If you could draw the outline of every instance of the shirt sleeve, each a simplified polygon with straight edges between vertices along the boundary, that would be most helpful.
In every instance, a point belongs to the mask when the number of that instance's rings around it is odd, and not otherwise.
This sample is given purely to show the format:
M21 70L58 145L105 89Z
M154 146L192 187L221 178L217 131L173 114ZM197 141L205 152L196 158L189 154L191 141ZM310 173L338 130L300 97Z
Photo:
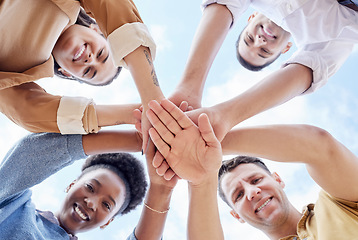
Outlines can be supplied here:
M214 3L224 5L228 8L231 13L233 18L233 22L231 26L231 27L235 24L237 19L247 10L250 5L251 1L249 0L203 0L201 6L203 11L208 5L209 5Z
M82 142L82 135L63 135L56 133L40 133L29 135L23 138L10 149L1 163L0 168L0 177L2 186L0 189L0 202L7 198L11 197L37 184L66 166L71 164L76 160L85 158L86 156L83 149Z
M135 235L135 228L132 233L128 236L126 240L138 240Z
M126 63L122 60L126 56L142 45L149 48L153 59L155 58L156 50L156 45L147 28L143 22L135 5L132 0L81 0L81 4L87 13L95 19L104 35L108 39L114 59L116 65L126 67Z
M327 82L329 77L333 76L339 69L343 64L349 56L352 51L354 45L352 43L341 41L331 41L323 43L311 44L307 45L295 52L292 56L283 66L284 67L290 64L299 64L303 65L312 69L313 73L313 80L310 88L306 90L303 94L311 93L322 87Z
M97 132L99 130L96 113L93 101L83 98L70 98L58 96L49 94L37 84L32 82L1 90L0 91L0 111L4 114L11 120L20 126L31 132L55 132L65 134L83 134Z

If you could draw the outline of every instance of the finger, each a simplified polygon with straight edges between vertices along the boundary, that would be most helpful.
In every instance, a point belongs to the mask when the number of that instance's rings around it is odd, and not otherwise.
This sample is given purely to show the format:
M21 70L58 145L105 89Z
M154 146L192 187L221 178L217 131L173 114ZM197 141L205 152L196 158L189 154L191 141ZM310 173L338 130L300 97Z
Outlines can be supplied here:
M194 110L194 107L190 106L188 106L187 111L190 111Z
M140 122L142 117L142 111L138 109L134 109L136 110L133 110L133 116L135 120Z
M146 155L148 145L149 137L149 132L143 131L142 133L143 139L142 148L142 152L143 150ZM144 128L140 129L143 130L143 129Z
M157 149L165 159L166 158L169 156L170 151L170 147L160 136L154 128L152 128L149 130L149 134L151 138L151 139L155 145Z
M138 122L136 124L135 122L135 127L138 132L142 133L141 124L142 123Z
M168 170L170 168L167 162L165 161L163 161L161 165L157 168L156 169L157 174L160 176L164 176L165 174Z
M194 125L194 123L190 120L183 111L181 111L178 107L168 100L166 99L165 99L161 101L161 105L172 117L172 119L176 120L176 121L182 129L185 129Z
M176 134L183 129L181 127L177 122L176 119L171 116L157 101L150 101L148 105L149 105L150 109L156 114L158 118L166 127L169 130L175 135ZM182 112L182 111L173 104L178 110L178 111Z
M189 105L188 102L184 101L182 101L179 106L179 109L183 111L183 112L187 111Z
M173 143L174 136L172 132L167 128L154 112L150 109L146 112L147 117L151 123L154 128L155 128L157 132L164 141L165 141L169 146L172 141Z
M208 116L204 113L201 113L198 119L199 130L201 134L202 137L208 146L219 147L220 147L220 143L218 139L216 137L213 129L210 123Z
M175 173L172 169L169 168L165 173L163 177L164 177L164 179L168 181L172 179L176 174Z
M157 150L153 158L152 163L152 164L154 168L158 168L162 163L164 160L165 162L164 156L163 158L162 154L158 151Z

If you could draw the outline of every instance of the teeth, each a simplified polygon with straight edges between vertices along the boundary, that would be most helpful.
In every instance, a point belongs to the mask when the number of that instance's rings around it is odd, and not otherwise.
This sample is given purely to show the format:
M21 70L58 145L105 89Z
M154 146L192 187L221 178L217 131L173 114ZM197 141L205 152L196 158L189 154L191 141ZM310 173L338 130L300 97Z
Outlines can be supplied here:
M84 220L87 220L87 218L85 214L81 212L81 211L76 205L75 209L76 213Z
M259 207L256 211L257 212L258 212L268 204L271 200L272 199L269 199Z
M80 51L74 56L73 60L78 60L84 52L85 49L85 45L83 45Z
M266 30L264 27L263 30L268 36L273 37L275 36L267 31Z

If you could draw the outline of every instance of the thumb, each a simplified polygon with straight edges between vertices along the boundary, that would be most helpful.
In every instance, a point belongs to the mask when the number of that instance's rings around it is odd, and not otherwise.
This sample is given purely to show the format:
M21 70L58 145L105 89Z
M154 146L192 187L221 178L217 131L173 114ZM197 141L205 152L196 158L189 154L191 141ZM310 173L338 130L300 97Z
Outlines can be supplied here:
M216 138L215 134L208 117L205 113L203 113L199 115L198 122L199 131L200 131L202 137L208 146L213 147L220 147L220 143L218 139Z

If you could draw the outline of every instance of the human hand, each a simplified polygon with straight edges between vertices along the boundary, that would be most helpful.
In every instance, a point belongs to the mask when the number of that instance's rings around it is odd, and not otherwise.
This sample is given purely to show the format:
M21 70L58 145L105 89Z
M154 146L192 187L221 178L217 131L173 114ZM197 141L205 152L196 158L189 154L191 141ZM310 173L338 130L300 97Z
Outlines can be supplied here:
M229 131L230 131L230 127L228 123L225 120L225 115L219 112L220 109L219 109L215 106L211 107L204 107L200 108L190 111L186 112L186 114L197 126L198 124L198 119L201 114L205 113L208 117L210 121L210 124L214 131L216 138L221 142Z
M180 87L177 87L168 99L172 102L177 106L181 106L179 105L184 101L188 103L189 107L187 110L181 110L184 111L188 111L202 107L201 106L201 97L199 97L199 94L193 94L186 88L182 87L178 86Z
M154 184L158 186L163 186L172 189L175 187L179 179L179 178L174 172L169 170L168 173L168 178L166 179L162 176L158 175L156 172L156 168L154 168L152 162L153 164L154 159L159 158L163 158L160 152L155 150L156 149L152 141L149 142L148 150L146 156L147 168L149 177L151 184Z
M202 183L210 173L217 172L221 165L222 156L220 143L215 136L207 115L202 113L198 119L198 127L178 108L168 100L162 100L160 105L156 100L149 103L150 110L147 111L148 118L154 128L150 129L149 133L152 140L170 167L179 177L187 180L194 185ZM155 158L152 165L157 165Z

